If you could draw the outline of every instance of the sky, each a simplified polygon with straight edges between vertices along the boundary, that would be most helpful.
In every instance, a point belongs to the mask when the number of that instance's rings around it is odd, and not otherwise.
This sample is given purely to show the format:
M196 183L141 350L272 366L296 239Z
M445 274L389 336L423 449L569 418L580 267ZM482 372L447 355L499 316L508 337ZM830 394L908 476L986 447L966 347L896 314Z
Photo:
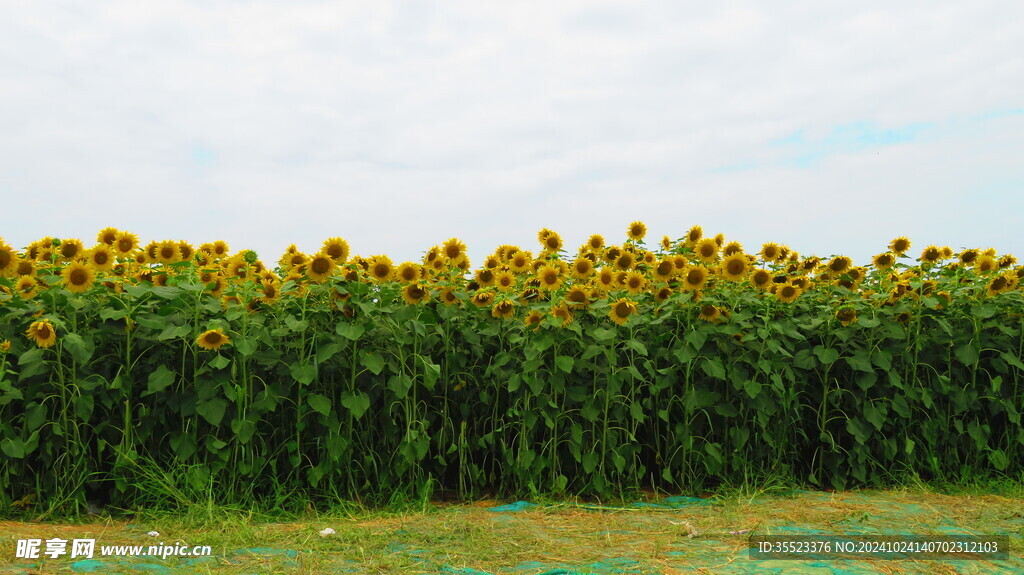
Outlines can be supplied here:
M501 243L539 250L535 232L545 227L560 232L571 254L592 233L618 244L634 219L647 223L650 243L682 236L694 224L742 243L749 253L772 240L806 255L845 254L864 264L897 236L910 236L915 254L930 244L987 248L1024 255L1024 3L988 1L736 2L469 1L341 2L306 1L42 2L0 0L0 237L19 248L43 236L82 238L89 247L100 229L112 225L148 240L227 241L233 249L252 248L267 262L275 261L290 243L312 253L329 237L343 237L359 255L388 254L396 262L418 259L429 247L456 236L468 244L474 267Z

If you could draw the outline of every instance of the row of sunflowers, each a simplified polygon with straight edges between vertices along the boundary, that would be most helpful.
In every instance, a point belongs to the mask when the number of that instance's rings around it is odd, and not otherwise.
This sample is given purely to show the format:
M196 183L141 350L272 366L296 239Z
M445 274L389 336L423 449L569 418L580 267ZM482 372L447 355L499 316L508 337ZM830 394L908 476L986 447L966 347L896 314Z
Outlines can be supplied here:
M784 245L765 242L755 254L721 235L705 236L700 226L693 226L681 239L662 238L653 251L645 243L647 227L640 221L629 224L623 244L611 245L600 235L593 235L570 257L558 232L543 228L537 235L541 250L536 252L511 245L501 245L473 271L464 242L454 237L426 251L421 261L395 264L387 255L353 256L344 238L328 238L317 253L303 253L293 243L271 269L249 250L232 253L224 240L194 246L186 241L152 241L143 246L135 233L111 228L102 229L91 249L78 239L41 238L19 251L0 239L0 306L14 298L32 300L54 287L74 293L118 294L124 286L148 283L159 287L197 281L226 307L240 304L255 313L284 299L315 296L331 298L337 310L351 316L343 291L318 289L335 281L401 285L398 295L409 305L419 305L435 300L447 305L470 304L488 309L495 318L511 319L519 315L527 325L537 325L550 315L560 326L573 322L574 313L604 300L609 320L624 325L642 304L653 310L667 303L692 303L700 320L719 322L728 319L728 306L705 302L709 293L746 291L787 304L812 295L837 302L836 317L846 326L858 318L852 300L864 300L876 305L893 305L905 298L926 298L935 307L949 304L954 297L992 297L1020 290L1024 271L1014 256L991 249L954 249L929 245L913 260L909 238L897 237L866 266L856 266L848 256L804 257ZM55 327L46 319L31 323L26 335L44 348L56 341ZM230 341L220 330L209 330L196 341L201 346L213 350Z

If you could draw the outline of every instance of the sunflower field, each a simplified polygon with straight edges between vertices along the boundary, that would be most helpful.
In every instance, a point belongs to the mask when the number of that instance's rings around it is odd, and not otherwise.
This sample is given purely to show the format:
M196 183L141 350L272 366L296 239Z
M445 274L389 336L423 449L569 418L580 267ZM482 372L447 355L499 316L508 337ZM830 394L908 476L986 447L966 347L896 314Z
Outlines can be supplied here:
M78 239L44 238L20 249L0 243L0 509L41 505L54 512L76 513L98 492L119 507L217 502L353 500L385 502L397 496L545 493L605 497L646 489L680 492L770 475L821 488L881 484L907 474L948 480L980 474L1019 475L1024 439L1020 418L1024 393L1024 269L1013 256L988 250L928 246L917 255L903 236L862 267L843 256L803 257L783 245L767 242L754 251L693 226L683 237L646 243L646 225L634 221L616 246L595 234L572 255L554 230L538 232L539 250L502 244L474 269L457 237L430 248L420 261L396 263L384 255L356 257L342 238L329 238L315 254L291 246L270 266L248 250L232 253L224 242L153 241L143 246L135 234L107 227L91 248Z

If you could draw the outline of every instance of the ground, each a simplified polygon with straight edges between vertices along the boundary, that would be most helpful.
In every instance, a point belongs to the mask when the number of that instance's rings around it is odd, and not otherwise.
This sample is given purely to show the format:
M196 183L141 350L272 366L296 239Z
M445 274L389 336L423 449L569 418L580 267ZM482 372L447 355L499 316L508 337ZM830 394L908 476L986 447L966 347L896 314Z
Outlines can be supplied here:
M287 522L270 522L259 516L216 509L184 516L161 515L130 521L107 520L77 524L0 522L0 575L51 573L311 573L415 573L548 575L565 574L789 573L835 575L867 573L1024 573L1024 498L991 494L944 495L930 492L885 491L823 492L792 491L787 493L705 498L671 497L617 507L575 503L477 502L469 504L429 504L418 512L388 513L366 511L309 517ZM1010 536L1010 554L1005 560L805 560L751 559L750 535L850 535L858 533L918 535L966 534ZM17 539L96 539L98 555L93 558L16 559ZM214 554L206 558L98 557L99 546L173 544L210 545ZM319 534L329 527L334 534Z

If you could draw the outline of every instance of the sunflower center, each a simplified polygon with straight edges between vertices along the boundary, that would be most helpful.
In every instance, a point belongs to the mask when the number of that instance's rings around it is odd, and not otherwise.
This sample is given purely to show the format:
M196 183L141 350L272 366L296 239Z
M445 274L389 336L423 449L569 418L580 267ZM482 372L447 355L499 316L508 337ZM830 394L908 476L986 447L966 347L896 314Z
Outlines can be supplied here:
M208 344L215 345L221 342L222 337L219 333L215 332L210 332L204 337L204 341Z
M791 286L784 286L780 292L783 297L787 298L792 297L795 293L795 288Z
M699 271L695 269L688 272L686 278L688 283L694 285L701 283L703 279L703 274Z
M735 275L739 275L743 273L745 267L743 262L737 259L735 259L730 261L727 265L727 270L729 274Z
M552 236L548 236L545 240L545 245L550 249L555 250L560 247L560 243L559 238Z
M37 334L40 339L47 339L50 337L51 333L49 326L44 324L44 325L37 327Z
M328 247L327 252L328 255L333 258L340 258L343 252L342 247L338 245L332 245Z
M673 264L669 262L662 262L657 266L656 270L659 275L663 276L667 276L671 274L674 268Z
M388 265L381 263L379 263L373 266L373 273L375 277L380 278L384 278L388 276L390 270Z
M316 258L310 265L310 269L315 273L320 275L325 274L329 271L330 265L327 258Z
M98 252L94 254L93 261L98 265L104 265L108 263L109 259L109 255L105 252Z
M120 239L117 244L118 248L122 253L126 253L131 251L133 247L132 241L125 239Z
M63 257L67 258L71 258L75 256L78 251L78 247L74 244L70 243L66 243L61 246L61 253Z
M88 274L81 268L72 270L69 276L69 280L72 285L78 286L86 284L88 280Z
M5 268L11 263L12 259L11 254L6 250L0 250L0 269Z
M445 248L445 254L448 258L452 259L456 258L460 255L461 251L458 246L451 245Z

